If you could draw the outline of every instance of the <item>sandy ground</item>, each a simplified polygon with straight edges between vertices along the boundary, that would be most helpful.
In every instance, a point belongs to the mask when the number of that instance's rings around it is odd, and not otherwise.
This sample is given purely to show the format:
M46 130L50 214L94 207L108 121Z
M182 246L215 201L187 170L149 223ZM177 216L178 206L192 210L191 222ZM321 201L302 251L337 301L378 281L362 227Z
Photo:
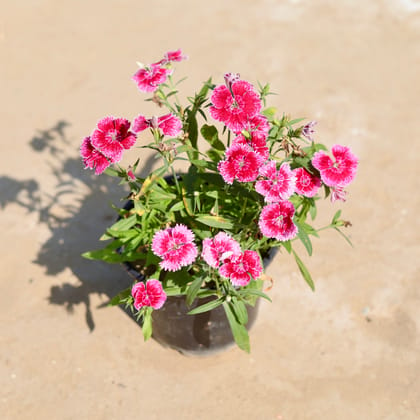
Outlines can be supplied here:
M282 419L353 419L414 420L420 418L420 390L419 193L420 1L411 0L339 1L271 0L155 1L133 0L107 1L0 0L0 80L2 129L0 179L1 232L0 357L0 410L2 419ZM317 137L329 146L336 143L348 144L360 158L360 171L345 205L323 203L323 219L328 220L339 207L354 225L349 232L355 247L351 248L334 233L327 233L316 241L314 257L305 259L318 287L313 294L300 277L294 262L286 255L278 255L267 271L274 279L271 304L264 303L251 335L252 352L249 356L236 348L210 358L189 358L151 342L143 343L140 329L118 308L106 308L106 302L126 278L121 268L83 260L79 254L97 246L97 237L114 217L108 203L117 202L122 192L105 177L95 177L83 170L77 151L82 138L90 133L98 119L108 114L130 118L152 109L130 79L138 61L149 62L159 58L164 51L181 47L191 58L177 67L178 76L189 76L183 87L186 97L211 75L219 84L225 71L239 72L250 82L269 81L277 94L270 103L286 113L318 120Z

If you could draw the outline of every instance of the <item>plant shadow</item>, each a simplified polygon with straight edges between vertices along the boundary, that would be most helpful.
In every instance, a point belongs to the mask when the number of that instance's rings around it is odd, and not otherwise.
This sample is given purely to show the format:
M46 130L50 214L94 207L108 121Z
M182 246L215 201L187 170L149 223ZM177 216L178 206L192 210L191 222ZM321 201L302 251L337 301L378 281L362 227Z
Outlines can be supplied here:
M106 306L107 302L121 290L130 286L133 281L119 265L112 265L97 261L86 260L80 255L85 251L101 248L101 244L98 240L107 227L113 223L117 216L115 211L111 208L111 204L120 205L123 192L116 179L106 176L98 176L89 170L84 170L82 161L69 138L68 134L70 123L62 119L52 127L37 132L29 142L32 151L43 155L54 182L53 188L45 185L39 180L34 178L21 181L8 177L0 177L0 207L4 208L11 203L15 203L31 212L37 214L39 223L47 227L50 234L49 238L40 246L34 263L44 268L46 276L54 277L68 269L78 280L80 284L74 285L72 281L52 285L47 300L50 304L63 306L70 315L76 305L83 305L85 309L85 321L89 330L94 331L95 323L91 303L91 295L106 296L106 302L98 307ZM151 170L153 161L149 159L143 163L143 173Z

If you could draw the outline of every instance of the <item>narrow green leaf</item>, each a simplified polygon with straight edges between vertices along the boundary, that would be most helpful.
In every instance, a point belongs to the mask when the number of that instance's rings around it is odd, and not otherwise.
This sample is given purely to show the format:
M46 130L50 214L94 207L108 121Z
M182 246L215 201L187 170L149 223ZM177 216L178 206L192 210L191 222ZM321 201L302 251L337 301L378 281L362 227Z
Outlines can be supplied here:
M204 139L209 142L212 147L217 150L223 151L225 150L225 146L218 136L218 132L216 127L212 125L213 126L210 126L206 124L204 124L201 129L200 131Z
M108 230L117 231L126 231L128 230L136 224L137 220L136 214L134 214L126 218L122 218L112 225Z
M272 302L272 299L271 301L270 297L260 290L256 289L248 289L248 288L238 292L238 294L246 298L247 295L252 295L264 298L270 302Z
M235 298L233 298L231 302L231 307L236 317L238 322L243 325L246 325L248 321L248 314L245 303L242 301Z
M107 232L111 237L116 238L125 239L129 239L134 237L138 235L138 231L136 229L126 230L122 230L122 231L110 228L106 230L108 231Z
M196 219L198 221L208 226L213 227L224 229L228 229L228 230L233 228L233 222L227 219L220 216L215 216L203 214L204 215L198 215Z
M346 240L349 245L353 247L353 245L351 241L350 240L347 235L344 234L341 230L336 227L333 228Z
M198 307L195 308L188 312L189 315L192 315L209 311L216 308L221 305L223 304L224 300L220 298L218 298Z
M268 118L270 120L272 120L275 116L276 112L277 114L277 109L274 107L268 107L262 111L262 114Z
M196 118L196 112L189 109L188 114L187 120L188 128L188 134L189 134L188 138L191 143L192 147L195 149L197 149L198 130L198 126ZM198 152L199 151L195 150L191 152L189 152L189 158L192 159L197 159L198 157Z
M281 243L282 245L286 250L289 254L290 254L292 250L292 246L290 240L289 241L285 241Z
M317 215L317 208L315 204L313 204L312 206L311 204L310 210L309 210L312 221L313 219L314 221Z
M144 341L147 341L152 335L152 312L151 308L147 308L151 310L146 310L143 315L142 331L143 333Z
M181 201L179 201L173 205L169 210L169 213L175 212L177 211L181 211L179 210L184 209L184 203Z
M232 308L230 303L224 302L223 304L227 318L229 322L232 332L235 341L239 348L249 353L250 351L250 344L248 332L245 326L239 323Z
M335 213L335 214L332 220L331 224L334 225L338 220L341 215L341 212L343 211L339 210Z
M203 282L203 277L199 276L188 286L186 297L186 302L187 306L191 306L191 305L196 297L198 292L200 289Z
M298 256L295 251L292 251L294 255L296 262L302 275L304 279L313 291L315 290L315 286L311 276L309 272L306 267L302 261Z
M126 299L130 296L131 296L131 288L127 288L112 298L108 304L108 306L115 306L125 302Z
M107 175L114 177L118 177L119 175L119 171L116 170L112 168L109 167L103 172Z
M191 163L196 166L202 168L204 168L208 166L207 162L203 160L191 160Z
M305 247L307 251L309 256L313 255L312 254L312 244L310 239L304 228L300 223L296 221L296 223L298 227L298 231L297 236L303 244Z
M289 125L293 125L304 120L306 118L298 118L293 120L292 120L288 122Z

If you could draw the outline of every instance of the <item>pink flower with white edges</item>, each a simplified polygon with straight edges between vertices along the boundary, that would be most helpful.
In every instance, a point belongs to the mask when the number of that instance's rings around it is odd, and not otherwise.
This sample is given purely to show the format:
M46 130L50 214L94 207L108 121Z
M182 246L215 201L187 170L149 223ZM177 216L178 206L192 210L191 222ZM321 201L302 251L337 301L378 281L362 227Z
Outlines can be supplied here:
M186 60L188 57L182 53L181 49L179 49L175 51L169 51L164 54L164 60L167 62L179 62L183 60Z
M152 243L152 252L163 259L162 260L159 265L164 269L168 271L175 271L194 262L198 254L197 248L194 242L194 233L184 225L178 224L174 227L161 230L155 233Z
M298 231L297 226L293 223L293 218L295 211L293 204L288 201L280 201L282 202L267 205L263 208L260 215L259 224L260 229L264 236L270 238L274 238L280 241L286 241L295 237Z
M256 191L265 197L265 201L270 202L277 202L282 200L286 200L294 193L296 180L295 176L288 163L283 163L277 171L276 166L276 161L272 160L259 169L260 176L267 178L267 179L257 181L255 187Z
M330 187L344 187L351 183L355 177L357 169L358 161L357 157L352 153L348 147L339 145L334 145L332 148L332 153L334 157L334 160L323 151L316 152L312 159L312 165L319 170L322 182Z
M102 173L110 164L110 161L98 150L93 147L90 136L84 139L80 148L80 152L82 157L85 168L95 169L95 174L98 175Z
M97 122L97 129L95 129L91 136L91 142L94 148L100 151L104 155L109 158L112 163L120 161L123 153L124 149L129 149L136 143L136 136L133 132L129 131L130 123L127 119L110 117L106 117Z
M229 278L231 282L234 286L245 286L253 279L257 279L262 274L263 270L260 258L256 251L247 250L242 253L234 255L221 266L219 270L220 275L226 278Z
M258 114L261 109L261 101L259 96L251 84L245 81L240 80L232 83L230 91L225 85L220 85L214 89L211 99L212 105L209 109L211 116L216 120L224 123L227 127L235 132L241 132L244 128L248 120Z
M235 131L234 130L235 134L239 134L244 130L248 131L249 133L254 132L265 134L267 138L269 131L270 128L268 120L264 115L258 114L254 116L248 119L240 131Z
M311 174L303 168L297 168L293 170L294 175L295 173L296 178L295 193L308 197L314 197L317 193L319 189L322 184L320 178Z
M182 127L182 123L180 119L173 114L169 113L160 117L153 117L147 120L144 116L140 115L134 119L132 126L132 130L137 133L146 129L147 128L160 129L163 134L173 137L177 136L181 131Z
M159 309L163 306L165 302L167 297L165 292L161 284L158 280L154 279L149 279L146 283L142 282L136 283L132 288L131 293L134 299L134 307L138 310L145 306L153 307L151 308L155 309Z
M161 84L165 82L169 74L171 74L172 70L165 67L160 63L155 63L148 66L140 68L133 76L132 79L137 85L138 89L143 92L154 92L159 86Z
M330 195L331 202L334 202L338 200L341 201L345 202L347 193L344 189L343 187L330 187L330 189L331 197Z
M240 254L241 250L239 243L227 234L223 232L219 232L214 238L204 238L202 246L202 257L207 264L212 267L215 268L219 267L220 263L229 258L233 255Z
M250 146L253 151L255 151L260 158L261 159L261 163L267 160L269 156L269 149L267 145L267 134L259 131L249 132L249 139L242 134L240 134L233 140L232 144L241 144Z
M234 144L226 150L225 159L218 163L218 169L226 183L232 184L235 178L236 179L241 182L254 182L258 175L258 171L261 161L259 155L248 146L241 144Z

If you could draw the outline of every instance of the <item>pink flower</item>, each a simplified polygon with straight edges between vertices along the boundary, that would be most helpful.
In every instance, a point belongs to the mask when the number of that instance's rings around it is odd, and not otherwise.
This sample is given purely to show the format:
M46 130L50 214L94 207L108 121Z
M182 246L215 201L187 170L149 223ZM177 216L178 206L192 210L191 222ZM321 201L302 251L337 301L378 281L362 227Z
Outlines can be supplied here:
M334 202L338 200L341 201L345 202L347 193L344 189L343 187L330 187L330 189L331 197L330 195L331 202Z
M130 166L127 171L127 176L132 180L136 180L136 177L133 172Z
M259 131L249 132L250 139L246 137L242 134L240 134L234 139L232 144L241 144L250 146L253 151L260 157L261 163L267 160L269 156L269 151L266 140L268 135Z
M276 239L280 241L286 241L295 237L298 231L297 227L293 222L293 218L295 210L293 204L288 201L280 201L282 202L266 205L261 212L259 222L259 226L262 233L267 237Z
M252 182L258 177L258 169L261 162L261 159L256 152L252 150L249 146L241 144L234 144L226 150L225 159L218 163L218 169L226 183L232 184L235 178L241 182Z
M272 160L259 169L260 175L268 179L257 181L255 187L256 191L265 197L265 201L270 202L277 202L282 200L286 200L294 193L296 178L288 163L283 163L278 171L276 168L276 161Z
M242 128L239 132L235 131L236 134L238 134L244 130L245 130L251 133L252 132L257 132L263 134L267 137L269 132L270 127L269 124L268 119L264 116L260 114L258 114L248 119Z
M181 49L179 49L175 51L169 51L164 54L164 60L167 62L179 62L188 58L186 55L183 55Z
M259 256L256 251L247 250L243 253L234 255L221 266L219 270L220 275L226 278L229 278L231 282L234 286L246 286L250 282L252 278L255 279L261 275L263 270Z
M132 126L132 130L136 133L144 130L149 127L155 129L160 129L164 135L175 137L181 132L182 127L182 123L179 118L172 114L167 114L160 117L153 117L147 120L144 116L140 115L134 119Z
M134 307L138 310L145 306L149 306L155 309L160 309L165 302L167 297L165 292L162 287L161 283L155 279L151 279L146 282L147 283L141 282L136 283L132 288L131 293L134 299Z
M304 126L303 126L301 134L309 140L312 141L314 141L311 135L315 133L315 130L313 128L317 123L317 121L310 121Z
M160 85L166 81L167 77L173 70L163 67L161 63L154 63L149 66L140 68L133 76L132 79L137 85L140 91L147 92L154 92Z
M253 117L259 113L261 108L261 101L258 94L250 83L240 80L232 83L231 88L231 92L225 85L220 85L214 89L211 99L212 105L209 109L210 114L215 120L223 122L227 127L236 132L240 132L246 125L249 119Z
M110 165L110 161L98 150L93 147L90 136L84 139L80 148L80 152L86 169L87 168L95 169L95 174L99 175Z
M220 232L213 238L207 238L203 240L202 257L207 264L214 268L218 267L220 263L229 258L233 255L240 254L241 250L239 243L224 232Z
M321 151L315 153L312 160L312 165L320 171L321 180L328 186L333 187L345 187L354 179L357 170L358 160L356 156L352 153L348 147L339 145L334 145L332 148L332 153L335 159L333 161L325 152Z
M117 162L121 159L123 150L131 148L136 143L136 135L129 131L130 123L127 119L121 118L106 117L98 122L97 127L92 134L91 139L92 145L104 155L109 158L112 163Z
M297 168L292 171L296 175L296 180L295 193L308 197L314 197L317 193L321 185L321 179L311 174L303 168Z
M170 271L177 271L182 267L191 264L196 258L198 253L197 248L194 242L194 233L184 225L178 224L174 227L161 230L155 233L152 243L152 252L163 259L159 265L164 269Z

